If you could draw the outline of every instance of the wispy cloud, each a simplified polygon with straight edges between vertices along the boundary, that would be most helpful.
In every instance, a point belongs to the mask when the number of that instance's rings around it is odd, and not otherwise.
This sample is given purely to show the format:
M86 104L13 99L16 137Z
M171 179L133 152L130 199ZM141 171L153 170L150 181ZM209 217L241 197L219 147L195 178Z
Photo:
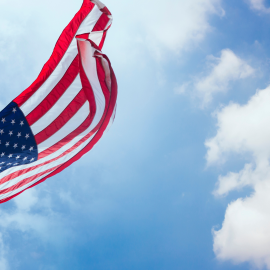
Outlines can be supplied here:
M249 77L253 74L255 70L243 60L237 56L234 52L228 49L221 50L221 57L208 56L208 60L207 67L210 66L211 67L207 75L199 75L195 77L193 81L184 84L175 90L180 94L187 92L189 90L191 95L199 99L202 108L205 108L212 101L213 97L216 93L228 91L231 82Z
M8 249L5 244L3 238L2 234L0 234L0 269L3 270L8 270L10 269L9 264L7 258Z
M141 50L147 49L149 54L157 61L166 59L168 52L176 55L187 50L191 50L197 47L200 41L204 39L207 34L212 28L210 22L211 16L224 16L224 11L221 5L221 0L169 0L163 3L153 0L145 1L141 0L135 1L124 1L120 0L110 1L105 2L110 7L115 18L121 17L125 23L121 25L115 20L114 24L118 29L115 41L121 48L121 52L129 55L134 55L134 51L138 50L134 57L138 63L138 57L142 57ZM121 44L118 43L121 39Z
M266 13L270 13L270 8L268 8L265 6L265 2L267 1L264 0L248 0L250 7L255 10Z

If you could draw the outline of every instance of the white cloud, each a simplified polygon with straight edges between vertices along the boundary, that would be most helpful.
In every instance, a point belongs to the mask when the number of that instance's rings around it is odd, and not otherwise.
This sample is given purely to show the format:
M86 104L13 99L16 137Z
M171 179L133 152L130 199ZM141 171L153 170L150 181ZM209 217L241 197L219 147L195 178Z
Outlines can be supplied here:
M256 184L255 191L253 195L245 199L239 199L230 204L226 210L225 219L222 226L222 229L218 231L214 231L214 251L218 259L223 260L230 260L237 263L249 262L258 268L265 266L270 270L270 212L269 208L270 202L270 180L269 178L264 181Z
M236 55L235 53L228 49L221 50L221 57L217 58L213 56L208 56L209 61L206 65L211 67L208 75L204 76L203 75L195 77L194 82L189 82L184 84L175 91L181 94L182 93L187 92L187 88L190 87L192 91L191 93L201 101L201 107L203 108L207 106L212 100L214 95L219 92L226 92L229 88L230 82L246 78L250 76L254 73L254 69L250 66L243 60Z
M7 270L11 269L9 267L8 261L6 257L7 257L7 248L4 243L3 238L1 233L0 236L0 269L3 270Z
M269 122L270 108L269 104L270 100L270 86L265 89L259 91L250 99L248 103L242 106L236 103L232 103L220 111L216 113L217 123L217 128L218 128L216 136L206 141L206 145L208 148L207 157L207 161L209 165L225 160L227 154L233 152L241 154L242 153L251 153L256 161L265 160L270 156L270 142L269 138L270 134L270 127Z
M50 228L50 224L45 214L36 214L32 212L33 208L35 207L38 200L37 195L36 189L32 188L19 195L19 196L13 199L16 207L14 211L0 211L0 226L5 229L11 229L11 228L25 232L28 231L34 231L43 234ZM47 203L43 202L43 211L44 209L48 212L51 211ZM39 204L40 206L40 201Z
M232 103L227 106L216 113L217 123L217 132L216 136L206 141L206 146L208 147L207 158L208 165L212 165L224 162L229 158L231 154L245 155L245 158L250 157L250 162L246 164L242 170L238 173L230 172L225 176L220 176L214 193L217 197L226 195L233 190L239 190L246 186L251 187L254 191L251 196L244 199L239 199L233 202L228 206L223 224L221 229L214 232L214 250L218 259L225 260L231 260L236 263L249 262L258 267L266 265L270 270L270 199L269 195L270 191L270 167L269 163L270 153L270 131L269 120L270 110L269 106L270 100L270 86L265 89L257 91L255 95L251 97L247 104L243 105Z
M25 233L29 233L33 237L37 237L45 242L54 243L52 244L62 243L67 237L70 233L70 227L62 225L68 223L64 216L54 210L51 202L51 198L50 194L46 194L45 196L41 196L41 194L36 188L32 188L27 190L12 200L15 207L11 210L0 210L0 227L2 232L6 232L8 234L13 231L17 231Z
M223 15L224 13L220 6L220 0L169 0L165 2L159 3L153 0L147 1L137 1L132 4L132 10L135 10L136 18L144 29L146 29L150 40L157 42L173 51L178 52L186 48L194 42L200 41L211 28L208 22L209 15L214 14Z
M263 12L268 13L270 12L270 8L267 8L265 5L265 0L248 0L249 2L250 7L255 10Z

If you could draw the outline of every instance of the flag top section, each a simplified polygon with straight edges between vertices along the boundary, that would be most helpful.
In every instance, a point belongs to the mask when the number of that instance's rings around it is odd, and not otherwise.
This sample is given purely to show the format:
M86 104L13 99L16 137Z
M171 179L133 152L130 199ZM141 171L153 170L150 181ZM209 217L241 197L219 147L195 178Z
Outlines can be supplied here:
M78 54L75 36L78 35L82 35L85 37L89 37L92 41L98 45L99 49L102 49L106 36L107 30L109 29L112 22L112 16L108 9L104 7L100 10L97 5L88 0L84 0L82 7L77 13L61 34L57 42L50 58L42 69L38 77L24 92L13 100L21 107L46 81L50 76L60 76L63 74L53 74L54 71L63 71L62 67L58 67L58 65L70 65L71 61L76 57L73 56Z

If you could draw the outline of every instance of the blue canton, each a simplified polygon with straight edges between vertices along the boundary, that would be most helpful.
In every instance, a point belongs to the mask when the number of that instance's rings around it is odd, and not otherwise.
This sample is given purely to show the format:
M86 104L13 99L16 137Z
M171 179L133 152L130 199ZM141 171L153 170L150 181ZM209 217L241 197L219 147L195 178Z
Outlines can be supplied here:
M24 115L15 102L11 102L7 107L0 112L0 172L12 167L31 163L37 160L38 156L37 145L33 134L28 124Z

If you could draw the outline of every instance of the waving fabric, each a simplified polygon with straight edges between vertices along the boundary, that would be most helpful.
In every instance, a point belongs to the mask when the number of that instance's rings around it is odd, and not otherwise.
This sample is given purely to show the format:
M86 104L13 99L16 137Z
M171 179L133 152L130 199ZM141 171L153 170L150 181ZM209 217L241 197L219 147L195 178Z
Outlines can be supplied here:
M107 31L111 27L112 17L108 9L99 1L84 0L82 7L64 30L56 43L53 53L32 85L24 91L7 106L0 114L0 204L16 196L25 190L38 184L61 171L88 152L98 141L114 120L116 108L117 88L116 78L109 59L101 51L105 40Z

